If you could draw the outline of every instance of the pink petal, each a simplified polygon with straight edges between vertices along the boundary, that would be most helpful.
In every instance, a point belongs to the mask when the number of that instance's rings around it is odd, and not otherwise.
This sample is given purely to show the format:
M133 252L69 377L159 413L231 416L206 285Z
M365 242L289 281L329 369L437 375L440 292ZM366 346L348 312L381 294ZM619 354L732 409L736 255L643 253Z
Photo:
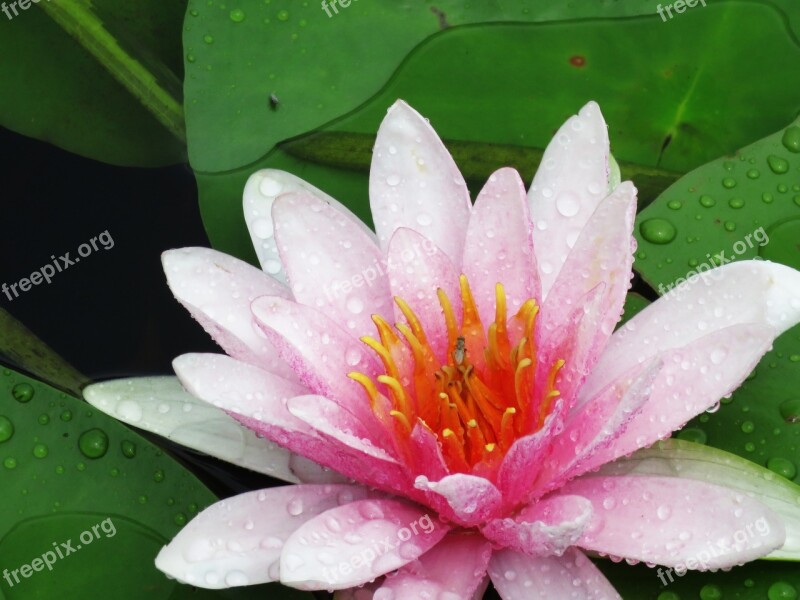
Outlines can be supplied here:
M396 458L393 454L393 448L388 447L384 429L379 429L374 422L364 424L352 414L334 402L322 396L307 395L293 398L288 401L289 412L294 416L307 424L323 438L334 440L366 455L390 463L397 464Z
M609 191L609 142L607 128L599 107L595 102L590 102L581 109L577 116L572 116L559 130L547 148L528 194L533 221L536 227L535 250L541 276L542 294L546 297L575 241L597 207Z
M272 214L275 224L275 237L295 300L323 312L345 327L355 339L375 332L375 326L370 315L378 314L389 318L393 313L392 304L383 256L374 238L363 231L363 227L334 207L306 192L281 195L274 204Z
M748 324L730 327L711 334L682 348L666 352L661 359L664 365L652 385L652 391L647 400L622 429L618 430L608 444L596 449L580 463L580 472L585 472L662 439L685 424L690 419L713 406L724 396L736 389L753 369L766 351L770 348L776 332L768 326ZM574 476L579 473L574 470L569 475Z
M253 322L250 305L253 299L265 295L273 295L289 299L291 294L287 288L250 265L228 255L206 248L185 248L163 252L162 262L169 287L179 301L230 356L261 367L288 379L296 379L293 373L274 348L260 333Z
M290 413L286 406L291 396L308 394L306 390L293 383L291 388L274 376L244 363L239 363L227 357L212 355L189 355L176 359L174 366L179 378L192 394L225 410L240 423L270 440L296 453L348 477L385 490L421 496L414 488L405 472L392 458L365 454L363 447L354 447L332 435L324 437L313 427ZM350 424L355 420L350 416Z
M349 220L359 226L363 233L375 239L372 231L343 205L328 195L307 182L287 172L271 169L262 169L252 174L246 183L243 196L243 207L245 220L257 255L264 271L281 282L285 282L286 276L274 235L274 226L272 211L274 201L281 194L296 192L305 192L333 207L341 214L345 215Z
M502 507L503 498L497 488L485 478L461 473L446 476L437 482L431 482L424 476L417 476L415 483L416 488L427 492L428 503L432 505L446 519L468 527L490 520L498 514Z
M760 323L774 328L776 336L800 321L800 272L783 265L762 261L744 261L715 269L693 279L650 305L616 332L595 367L582 392L583 401L593 397L634 365L672 348L680 348L716 330L743 323Z
M391 237L388 252L388 267L392 295L406 301L420 320L436 357L443 362L447 360L448 340L445 320L437 293L438 289L442 288L450 300L455 315L460 324L462 308L459 281L459 275L448 256L433 244L430 240L413 230L399 227ZM407 322L400 309L395 307L395 317L397 322Z
M427 552L417 561L410 563L403 567L395 574L387 576L383 584L375 593L373 600L392 600L428 598L440 600L462 600L470 598L480 587L486 576L486 570L492 553L490 544L479 535L467 533L450 533L432 549Z
M593 511L591 501L579 496L557 496L538 501L526 507L512 518L495 519L480 529L486 537L501 547L507 547L532 556L544 556L561 555L580 538L589 523Z
M654 359L643 365L638 365L628 374L603 391L601 395L573 413L561 432L553 439L547 458L540 461L536 495L559 487L570 478L586 471L581 466L581 462L607 447L621 432L649 398L652 393L654 382L664 363Z
M311 428L288 412L286 405L287 400L295 396L307 394L307 389L301 384L286 380L257 367L234 359L224 355L208 354L185 354L173 360L173 367L182 384L188 392L200 399L226 411L235 413L260 421L267 421L286 430L311 433Z
M586 556L572 547L561 557L535 558L510 550L499 550L494 553L489 566L489 573L495 588L503 600L558 600L562 599L579 600L622 600L620 596L602 574Z
M295 531L285 544L281 557L281 582L300 589L341 589L360 585L401 567L418 558L438 543L450 528L433 518L420 507L396 499L358 501L332 509L309 521Z
M214 504L197 515L157 556L156 567L180 581L204 588L216 589L276 581L280 579L280 555L284 544L294 531L309 520L337 506L378 496L362 487L351 485L296 485L249 492Z
M478 196L468 225L463 262L463 272L467 275L483 323L486 327L495 320L496 284L501 283L504 287L507 300L507 309L509 316L515 314L523 303L532 297L540 301L540 287L533 246L533 230L524 185L516 170L504 167L492 175Z
M471 208L469 193L463 178L449 153L433 129L422 116L404 102L398 101L389 110L380 127L374 148L370 176L370 201L374 223L381 245L385 249L395 230L402 226L418 231L444 251L457 267L461 258L466 228Z
M292 367L300 380L313 392L327 397L339 403L366 423L373 417L362 388L347 376L351 371L359 371L373 378L379 374L378 365L362 343L356 340L332 319L315 309L276 297L262 297L253 302L252 309L256 321L287 363Z
M514 442L504 458L498 476L498 486L504 498L513 503L526 502L528 498L536 480L536 475L553 439L554 432L560 428L563 422L565 406L563 402L557 402L553 410L539 431L520 438Z
M411 453L412 464L407 465L409 476L413 478L417 475L423 475L432 480L439 480L448 475L449 470L444 460L441 447L435 433L422 423L418 421L408 439L408 447Z
M781 519L763 504L736 491L698 481L682 480L676 485L675 478L639 476L588 476L569 482L558 494L576 494L590 499L595 507L589 527L576 545L606 554L674 567L694 559L697 565L689 568L705 570L731 567L763 556L784 544L785 532Z
M597 354L605 345L621 315L631 276L634 242L631 236L636 212L636 188L629 182L622 182L611 195L601 202L589 219L570 252L549 292L542 310L541 325L549 332L558 335L571 310L582 305L586 296L599 285L603 284L591 330L587 333L588 339L584 344L588 349L589 362L580 368L591 368Z

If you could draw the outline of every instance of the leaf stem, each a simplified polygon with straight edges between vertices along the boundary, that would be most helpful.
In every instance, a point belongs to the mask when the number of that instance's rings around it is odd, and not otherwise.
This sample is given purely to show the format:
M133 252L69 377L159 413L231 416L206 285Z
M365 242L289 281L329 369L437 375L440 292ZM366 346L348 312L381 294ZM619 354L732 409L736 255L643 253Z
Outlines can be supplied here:
M89 0L47 0L38 4L50 18L79 43L163 125L180 140L185 143L186 137L183 108L180 98L181 83L169 69L154 57L145 57L143 52L136 56L121 44L121 40L110 33Z

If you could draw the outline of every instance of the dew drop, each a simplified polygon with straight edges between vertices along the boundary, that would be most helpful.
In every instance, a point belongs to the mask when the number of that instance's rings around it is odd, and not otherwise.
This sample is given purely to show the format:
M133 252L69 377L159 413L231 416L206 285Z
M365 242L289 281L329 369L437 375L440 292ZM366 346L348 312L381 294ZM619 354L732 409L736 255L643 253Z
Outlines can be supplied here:
M789 169L789 164L787 160L783 158L776 155L770 155L767 159L768 164L770 169L776 174L785 174Z
M678 439L700 444L705 444L707 441L707 435L705 431L699 428L686 428L680 431L677 434Z
M245 12L241 9L238 8L233 10L228 14L232 22L239 23L244 21L246 17Z
M349 311L354 314L360 314L364 309L364 304L362 300L356 297L351 297L346 301L346 306Z
M290 16L288 10L280 10L277 14L277 19L282 22L284 22L288 21Z
M794 586L787 582L779 581L772 584L768 589L767 594L768 600L796 600L798 596L798 592Z
M658 218L654 218L643 221L640 225L639 230L643 238L647 241L654 244L667 244L674 240L677 234L675 226L670 222L664 219Z
M757 169L753 168L753 169L748 170L746 174L748 178L753 179L758 179L760 176L760 171Z
M779 412L784 421L788 423L800 423L800 397L784 400L779 406Z
M420 213L416 219L417 223L422 226L429 226L432 222L431 216L425 213Z
M22 403L27 403L33 398L34 394L34 388L30 384L26 383L19 383L12 388L12 396L18 401Z
M302 499L298 497L291 500L287 505L287 512L292 516L299 516L304 511Z
M730 207L736 209L740 209L744 207L745 203L743 199L736 197L738 198L734 198L730 199L728 203Z
M153 479L156 483L158 483L163 482L165 478L165 474L163 470L159 469L158 469L154 472Z
M656 513L659 520L666 520L671 516L672 512L670 507L666 505L660 505L657 509Z
M5 468L11 470L17 467L17 462L15 458L11 457L8 457L4 459L3 464Z
M782 144L787 150L793 153L800 153L800 127L795 125L786 128L782 137Z
M203 41L207 44L212 44L214 43L214 39L212 35L207 34L203 36Z
M49 452L48 448L45 444L36 444L33 448L33 455L37 458L42 459L47 457Z
M736 187L737 183L735 179L731 177L727 177L722 180L722 185L727 189L731 189L735 187Z
M80 437L78 444L82 454L88 458L95 459L100 458L105 455L108 449L109 439L107 434L101 429L96 428L85 431Z
M387 176L386 180L386 184L392 187L399 185L401 180L399 176L395 174Z
M716 202L713 197L707 195L703 195L698 199L701 205L706 208L710 208L715 206Z
M671 210L678 210L683 207L682 206L682 202L679 200L673 199L668 202L667 205Z
M137 446L132 442L127 440L121 441L121 450L123 455L128 458L133 458L136 456Z
M580 199L574 192L566 191L561 193L556 200L556 208L561 215L568 218L577 215L580 209Z
M8 441L14 434L14 427L12 421L8 417L4 415L0 415L0 443Z
M701 600L719 600L723 598L722 590L717 586L713 584L709 584L702 587L699 593Z
M766 465L769 470L790 480L794 479L797 474L797 469L794 463L781 457L773 457L768 460Z

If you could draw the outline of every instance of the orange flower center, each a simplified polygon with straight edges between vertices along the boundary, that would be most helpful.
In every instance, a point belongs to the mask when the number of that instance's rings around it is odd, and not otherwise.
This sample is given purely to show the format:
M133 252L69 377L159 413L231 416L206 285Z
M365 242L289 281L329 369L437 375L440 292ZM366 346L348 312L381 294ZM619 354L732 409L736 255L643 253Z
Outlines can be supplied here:
M442 289L437 290L446 325L448 342L447 362L443 364L436 357L418 317L402 298L394 298L407 322L396 324L394 329L378 315L372 315L381 340L368 337L361 338L381 359L386 373L374 381L362 373L349 373L350 377L362 385L379 420L392 434L396 451L410 459L409 439L416 424L426 427L436 435L446 463L452 472L468 472L494 470L515 440L541 428L559 392L555 389L556 377L565 362L559 359L551 365L542 386L537 383L537 351L534 333L539 307L534 299L526 300L513 317L507 319L506 298L503 286L497 283L495 290L496 305L494 322L484 329L466 277L462 275L460 279L462 318L459 326L450 300Z

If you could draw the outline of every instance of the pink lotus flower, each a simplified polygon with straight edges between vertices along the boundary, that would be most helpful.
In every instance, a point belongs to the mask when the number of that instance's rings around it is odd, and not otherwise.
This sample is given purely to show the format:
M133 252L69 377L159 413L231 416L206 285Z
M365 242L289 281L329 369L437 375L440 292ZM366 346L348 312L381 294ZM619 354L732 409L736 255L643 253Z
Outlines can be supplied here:
M245 190L245 214L264 272L216 251L194 248L166 252L163 263L172 290L228 355L185 354L173 362L185 389L291 453L272 447L275 471L300 484L251 492L217 503L197 516L157 557L157 567L179 580L211 588L279 581L296 588L341 590L360 586L375 598L479 598L491 579L502 598L615 598L619 596L582 550L670 567L725 568L766 555L785 544L784 519L748 494L699 479L597 468L662 439L737 387L780 333L800 320L800 273L765 261L743 261L695 278L680 293L663 297L615 332L631 277L636 188L614 180L606 126L597 104L589 103L558 131L527 194L516 170L502 169L493 174L472 206L463 177L431 126L406 103L392 106L378 133L370 177L370 200L377 236L337 201L288 173L268 170L252 175ZM734 532L754 522L764 534L736 540ZM709 543L729 539L728 551L709 556ZM99 387L86 397L102 408Z

